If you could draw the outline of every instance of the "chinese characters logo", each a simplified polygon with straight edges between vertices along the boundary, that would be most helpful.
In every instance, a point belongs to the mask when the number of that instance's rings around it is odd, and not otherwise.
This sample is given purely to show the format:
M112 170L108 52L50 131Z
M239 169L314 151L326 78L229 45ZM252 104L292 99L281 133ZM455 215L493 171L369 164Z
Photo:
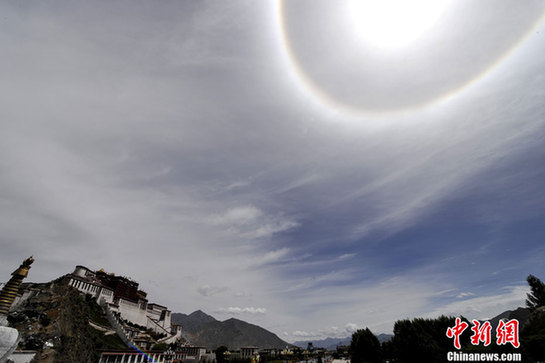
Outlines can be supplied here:
M520 347L519 336L519 323L517 319L511 319L513 320L506 321L500 320L495 332L496 332L496 345L505 345L509 343L516 348ZM492 330L491 324L487 321L483 323L473 319L471 330L473 334L470 339L472 345L477 345L481 342L486 346L490 345L492 336L491 334ZM460 336L470 325L459 318L456 318L455 326L447 328L446 335L449 338L454 338L454 347L457 349L461 349Z

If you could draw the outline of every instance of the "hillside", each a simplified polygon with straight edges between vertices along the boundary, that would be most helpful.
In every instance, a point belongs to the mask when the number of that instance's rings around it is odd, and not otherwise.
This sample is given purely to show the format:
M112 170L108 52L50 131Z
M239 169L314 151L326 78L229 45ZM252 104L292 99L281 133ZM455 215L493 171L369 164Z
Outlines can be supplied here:
M282 340L275 334L255 325L233 318L221 322L199 310L188 315L177 313L172 314L171 318L173 323L181 324L184 332L193 344L211 349L215 349L223 344L231 350L249 346L256 346L260 348L284 348L290 344Z
M188 315L180 313L172 313L171 318L172 322L175 323L182 324L183 330L186 332L192 333L196 331L205 324L209 323L218 322L216 319L211 316L206 314L200 310L198 310Z
M515 310L509 310L502 313L496 316L489 320L491 326L495 329L498 324L500 319L507 319L509 320L514 319L518 319L520 327L524 326L528 320L530 316L530 309L520 307Z
M84 296L65 284L52 282L41 284L24 284L21 290L32 289L32 295L13 309L8 316L8 320L11 326L19 330L21 337L18 348L39 351L34 361L39 362L97 362L99 357L98 349L117 349L126 347L116 334L108 335L92 327L90 322L98 326L111 327L101 309L94 300Z

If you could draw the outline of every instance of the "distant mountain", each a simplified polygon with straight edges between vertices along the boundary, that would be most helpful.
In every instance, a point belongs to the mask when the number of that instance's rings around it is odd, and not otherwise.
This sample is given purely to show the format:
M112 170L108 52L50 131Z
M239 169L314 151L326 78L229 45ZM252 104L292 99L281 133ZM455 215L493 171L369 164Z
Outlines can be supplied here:
M351 337L341 338L328 338L321 340L313 340L297 341L292 344L302 348L306 348L309 342L313 342L313 347L318 348L324 348L330 351L336 350L337 346L343 346L350 345L351 341ZM380 343L390 340L394 336L391 334L379 334L377 337Z
M382 343L391 340L393 338L393 334L379 334L377 337L380 343Z
M277 335L258 326L233 318L221 322L199 310L188 315L179 313L173 313L171 317L172 322L176 324L181 324L185 334L194 345L205 347L212 350L220 346L225 345L231 350L239 349L242 347L255 346L261 348L284 348L290 344L280 339Z
M345 345L349 345L351 341L351 337L341 338L328 338L320 340L311 340L297 341L292 344L304 349L307 348L309 342L312 342L314 348L324 348L328 350L335 350L337 346Z
M530 317L530 309L520 307L515 310L509 310L502 313L488 320L493 328L495 329L501 319L508 319L506 320L517 319L519 322L519 326L521 330Z
M171 317L172 322L177 324L181 324L184 331L189 332L193 332L198 330L202 326L208 323L218 322L216 319L200 310L198 310L188 315L180 313L173 313Z

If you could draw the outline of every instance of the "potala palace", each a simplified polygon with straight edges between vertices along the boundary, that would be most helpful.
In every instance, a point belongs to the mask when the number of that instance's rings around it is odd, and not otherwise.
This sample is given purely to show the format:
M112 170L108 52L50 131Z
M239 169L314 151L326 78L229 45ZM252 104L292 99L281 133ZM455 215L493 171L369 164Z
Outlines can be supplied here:
M78 265L72 274L68 275L68 284L82 292L93 296L99 304L106 308L108 312L119 318L121 322L126 321L136 325L150 329L160 334L165 334L169 338L164 341L170 343L181 336L181 326L171 324L171 311L164 306L148 302L146 293L139 289L139 284L126 277L118 276L112 273L108 273L103 270L93 271L84 266ZM128 338L136 338L139 329L131 329L130 325L122 324Z

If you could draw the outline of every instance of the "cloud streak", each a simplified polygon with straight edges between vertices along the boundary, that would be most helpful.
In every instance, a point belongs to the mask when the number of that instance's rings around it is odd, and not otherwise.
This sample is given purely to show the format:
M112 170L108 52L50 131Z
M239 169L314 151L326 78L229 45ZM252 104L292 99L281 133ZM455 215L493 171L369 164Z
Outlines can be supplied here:
M234 315L249 314L254 315L259 314L261 315L266 314L267 310L266 308L242 307L244 308L238 307L230 307L226 308L221 308L215 311L218 313L230 314Z

